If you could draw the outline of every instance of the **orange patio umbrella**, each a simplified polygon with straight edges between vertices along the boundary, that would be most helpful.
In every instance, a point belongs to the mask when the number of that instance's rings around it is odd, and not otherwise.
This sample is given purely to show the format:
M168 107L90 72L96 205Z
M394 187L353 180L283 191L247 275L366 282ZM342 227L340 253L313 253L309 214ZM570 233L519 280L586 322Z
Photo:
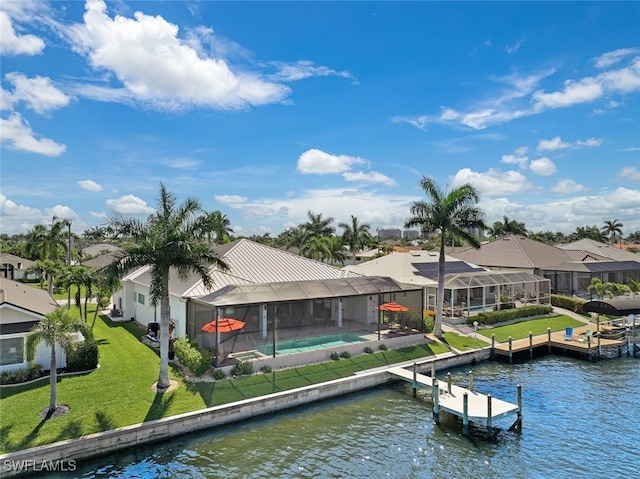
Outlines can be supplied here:
M401 312L406 312L410 309L409 308L405 306L395 302L388 302L378 306L377 309L382 310L380 311Z
M246 322L231 318L222 318L217 320L214 320L204 325L201 329L202 331L207 332L213 333L217 332L224 333L239 330L243 328Z

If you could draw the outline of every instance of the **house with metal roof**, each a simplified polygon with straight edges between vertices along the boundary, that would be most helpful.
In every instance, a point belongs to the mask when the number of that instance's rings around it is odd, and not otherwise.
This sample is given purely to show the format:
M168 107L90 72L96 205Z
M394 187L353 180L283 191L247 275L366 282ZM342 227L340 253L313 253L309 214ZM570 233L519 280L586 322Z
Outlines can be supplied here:
M549 280L524 270L502 271L493 271L450 255L445 255L445 297L444 312L446 317L465 316L478 312L493 309L505 296L511 301L515 299L538 304L549 304L550 300L549 290L550 284ZM347 270L366 275L377 275L386 274L400 283L420 285L423 289L425 309L436 310L439 253L435 251L412 251L407 253L394 253L357 265L344 267Z
M171 316L175 324L175 334L196 339L203 346L216 351L221 360L250 351L253 356L262 358L301 350L381 339L379 304L401 298L418 311L422 310L421 286L406 285L387 277L371 278L282 250L244 239L230 243L212 246L229 267L225 272L213 265L209 271L214 287L208 290L196 274L182 281L177 274L170 274L169 286ZM124 276L121 289L114 294L115 308L122 310L124 319L134 319L145 325L160 322L160 307L151 305L149 291L151 279L150 267L143 267ZM230 331L207 332L205 326L224 318L242 322L242 328Z
M11 370L27 367L28 365L26 354L26 335L44 316L58 308L58 304L46 291L15 281L0 277L0 371ZM34 361L45 369L50 369L50 350L44 343L40 343L36 350ZM56 352L57 367L62 368L66 366L66 357L63 349L58 344Z
M560 247L552 246L518 235L511 235L483 244L479 250L467 249L451 254L457 258L477 264L494 271L524 271L550 279L552 293L588 297L589 293L588 288L593 278L598 277L604 282L608 281L620 283L624 283L629 279L640 280L640 259L632 253L621 251L603 244L585 240ZM620 257L620 253L626 254L624 259Z

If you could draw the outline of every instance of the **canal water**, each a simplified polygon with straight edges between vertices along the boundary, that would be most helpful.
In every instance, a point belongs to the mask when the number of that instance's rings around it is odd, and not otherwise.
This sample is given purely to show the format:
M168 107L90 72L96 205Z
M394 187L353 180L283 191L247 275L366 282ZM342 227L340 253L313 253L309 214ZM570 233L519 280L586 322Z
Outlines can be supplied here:
M434 425L426 392L413 399L410 384L402 384L371 390L250 421L177 438L171 441L107 456L79 465L73 477L99 478L447 478L640 478L640 359L622 358L593 363L564 357L551 356L512 366L500 363L483 363L475 366L475 389L515 403L517 383L523 386L524 425L521 433L507 431L514 418L499 421L500 431L496 442L485 441L484 428L474 429L471 439L461 436L461 422L442 412L440 426ZM467 385L466 370L452 370L454 383Z

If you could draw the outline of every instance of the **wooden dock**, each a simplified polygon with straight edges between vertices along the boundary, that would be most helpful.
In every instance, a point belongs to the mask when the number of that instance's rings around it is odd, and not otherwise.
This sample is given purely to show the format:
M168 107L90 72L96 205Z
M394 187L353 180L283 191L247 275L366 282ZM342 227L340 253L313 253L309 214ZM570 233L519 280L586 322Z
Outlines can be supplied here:
M511 415L517 415L517 421L510 427L520 426L522 421L521 400L521 389L518 385L518 396L520 405L514 404L458 386L452 384L448 381L438 380L422 374L399 367L386 370L393 376L413 384L414 392L418 386L431 388L433 396L433 410L434 420L439 423L439 410L445 411L453 415L463 418L463 433L468 435L468 424L470 420L484 422L489 435L493 435L493 421Z
M597 338L594 330L595 325L588 324L583 326L574 327L572 336L569 340L565 336L565 330L558 331L511 341L511 346L509 342L497 343L494 346L494 353L497 355L507 356L521 352L542 347L555 348L584 353L588 355L597 353L598 348L626 347L627 341L624 339L617 339ZM587 330L592 332L590 342L587 336Z

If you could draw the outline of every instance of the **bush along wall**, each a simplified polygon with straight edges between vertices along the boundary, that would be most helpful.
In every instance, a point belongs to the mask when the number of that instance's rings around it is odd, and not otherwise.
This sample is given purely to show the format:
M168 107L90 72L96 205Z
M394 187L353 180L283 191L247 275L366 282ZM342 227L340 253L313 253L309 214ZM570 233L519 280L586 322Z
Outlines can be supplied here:
M213 357L210 351L199 348L196 341L190 340L186 338L181 338L174 340L173 345L177 358L193 375L200 377L212 366Z
M551 302L552 306L554 306L572 311L579 314L585 314L583 310L583 306L587 301L582 299L576 298L560 295L555 295L551 294Z
M552 313L553 310L551 306L537 305L533 305L520 308L494 311L481 313L475 316L469 317L466 321L467 324L473 324L475 320L480 324L484 324L489 325L509 321L516 319L544 315Z

